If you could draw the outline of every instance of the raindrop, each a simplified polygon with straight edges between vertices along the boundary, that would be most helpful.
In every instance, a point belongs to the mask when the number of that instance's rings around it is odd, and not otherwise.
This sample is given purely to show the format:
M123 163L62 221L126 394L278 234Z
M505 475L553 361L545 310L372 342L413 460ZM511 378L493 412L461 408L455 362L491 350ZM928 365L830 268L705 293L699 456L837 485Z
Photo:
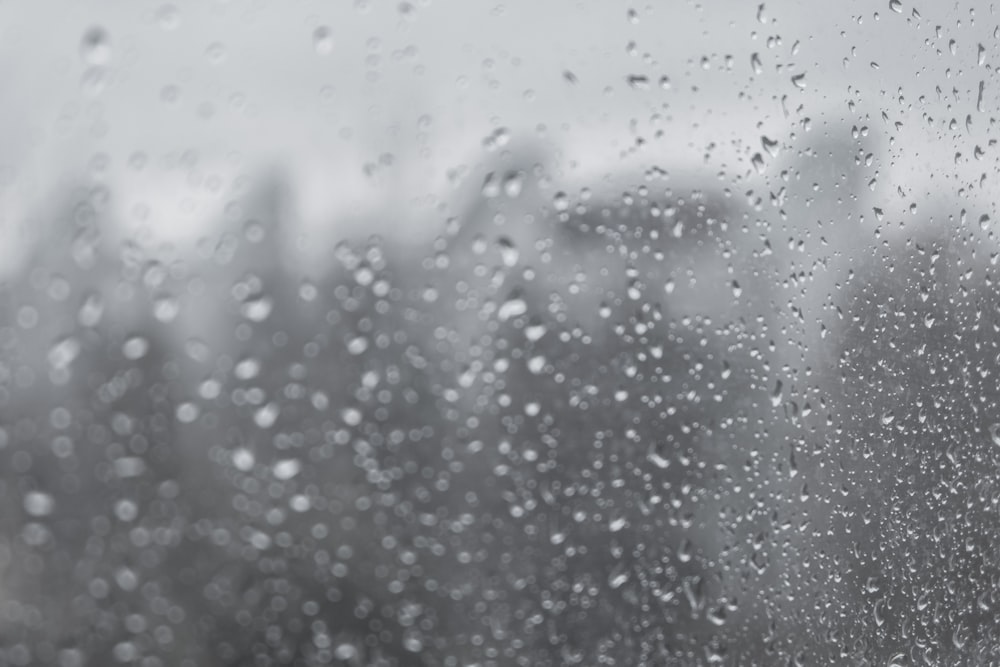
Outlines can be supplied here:
M513 292L508 298L499 308L497 313L498 317L501 321L506 321L512 318L521 316L527 312L527 304L518 292Z
M614 589L618 589L628 581L629 577L629 573L624 564L619 563L609 574L608 581L610 588Z
M269 429L274 425L280 412L279 406L275 403L271 402L256 410L253 418L256 425L262 429Z
M693 554L693 545L691 541L685 538L681 542L676 553L679 562L683 563L687 563L691 561Z
M267 296L261 296L247 301L242 305L242 313L244 317L251 321L259 323L267 319L271 313L273 308L273 300Z
M84 34L81 41L80 50L81 57L86 64L93 66L100 66L107 65L111 58L111 47L110 38L106 30L100 26L96 26L88 29Z
M774 388L771 395L771 402L772 406L777 407L781 405L783 398L783 385L781 380L777 380Z
M521 193L523 189L525 177L523 172L518 171L516 172L509 172L505 177L503 187L505 195L510 198L517 198Z
M517 248L509 238L505 237L501 237L497 242L501 257L504 266L509 268L514 266L517 264L520 254Z
M130 499L121 499L115 503L114 510L115 515L121 522L132 522L138 515L138 507L134 501Z
M189 424L195 421L200 414L200 409L195 403L188 401L178 405L175 412L177 420L185 424Z
M255 458L252 452L244 447L241 447L234 450L231 455L233 464L239 471L246 472L251 471L255 463Z
M180 26L180 14L178 8L171 4L165 4L158 8L156 15L157 24L164 30L174 30Z
M54 511L55 501L53 496L47 493L39 491L30 491L24 496L23 503L23 507L28 514L35 517L42 517L50 515Z
M541 339L547 331L546 325L542 323L533 323L525 327L524 331L527 339L532 342L535 342Z
M766 136L761 136L761 142L762 146L767 153L772 157L777 157L779 150L779 141L770 139Z
M78 313L78 321L82 327L95 327L100 321L104 311L103 300L100 294L95 292L86 297Z
M220 65L226 60L227 52L225 45L219 42L213 42L206 48L205 55L209 62L214 65Z
M328 26L320 26L315 29L313 33L313 42L316 53L323 55L328 55L333 51L334 43L332 32Z
M81 351L80 343L74 338L70 337L61 340L54 345L50 350L48 354L48 362L55 370L62 370L68 368L79 355Z
M272 468L272 473L277 480L284 481L290 480L301 472L301 462L297 459L284 459L276 462Z

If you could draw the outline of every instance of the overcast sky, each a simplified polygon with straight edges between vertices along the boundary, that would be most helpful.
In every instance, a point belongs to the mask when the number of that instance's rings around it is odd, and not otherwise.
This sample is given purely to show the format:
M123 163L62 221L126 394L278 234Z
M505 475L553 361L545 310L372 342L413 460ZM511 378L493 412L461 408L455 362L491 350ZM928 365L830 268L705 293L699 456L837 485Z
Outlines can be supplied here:
M326 231L356 219L418 217L454 195L449 174L484 160L483 140L498 128L507 128L514 142L543 144L559 176L575 184L656 164L667 168L690 165L740 181L757 178L750 161L764 135L788 147L809 118L813 132L846 135L867 125L871 142L888 151L875 156L876 193L890 210L928 195L952 197L963 188L975 190L983 173L993 173L988 120L998 98L996 19L988 7L904 2L895 10L887 3L728 2L631 4L622 2L416 0L412 3L339 0L162 2L6 0L0 8L0 198L4 236L16 238L62 187L98 182L111 186L116 215L123 226L145 224L171 240L195 236L241 192L241 185L276 167L290 174L301 220ZM621 158L638 136L648 142L644 151ZM6 242L5 267L14 267L16 242Z

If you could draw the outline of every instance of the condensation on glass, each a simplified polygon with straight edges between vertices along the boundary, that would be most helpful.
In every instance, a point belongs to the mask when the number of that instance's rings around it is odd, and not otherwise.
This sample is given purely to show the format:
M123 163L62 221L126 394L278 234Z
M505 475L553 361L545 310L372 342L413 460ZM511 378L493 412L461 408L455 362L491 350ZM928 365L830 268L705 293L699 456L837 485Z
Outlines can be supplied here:
M0 592L0 664L12 665L184 667L308 665L476 667L519 665L987 665L1000 663L1000 312L996 226L998 26L994 7L984 2L668 2L253 1L118 2L46 0L0 4Z

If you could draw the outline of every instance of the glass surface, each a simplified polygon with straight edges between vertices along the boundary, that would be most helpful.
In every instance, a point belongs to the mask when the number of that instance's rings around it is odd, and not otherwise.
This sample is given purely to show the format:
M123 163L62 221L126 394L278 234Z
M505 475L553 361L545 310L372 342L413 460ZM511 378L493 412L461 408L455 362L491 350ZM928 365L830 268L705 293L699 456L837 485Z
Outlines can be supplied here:
M999 18L989 2L733 2L254 0L158 1L6 0L0 6L0 665L183 667L301 665L469 667L595 665L1000 665L1000 314L996 199Z

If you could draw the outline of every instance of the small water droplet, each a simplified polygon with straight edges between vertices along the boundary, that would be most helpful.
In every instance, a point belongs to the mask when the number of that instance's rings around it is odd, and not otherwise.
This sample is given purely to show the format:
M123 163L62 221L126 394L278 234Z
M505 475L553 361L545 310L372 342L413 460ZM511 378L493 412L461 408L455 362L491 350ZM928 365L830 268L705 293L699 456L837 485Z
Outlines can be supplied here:
M781 380L777 380L771 396L771 402L773 407L777 407L781 405L783 398L783 384Z
M761 136L761 144L765 151L772 157L777 157L779 150L779 141L770 139L766 136Z
M100 66L107 65L110 61L112 55L110 37L107 31L103 27L95 26L88 29L83 35L80 46L80 53L81 57L86 64L93 66Z
M521 193L523 189L525 177L524 173L519 171L514 171L507 174L504 179L503 187L505 195L510 198L517 198Z
M178 405L175 411L177 420L185 424L193 423L200 416L200 408L195 403L188 401Z
M269 429L274 425L280 413L280 408L276 403L272 402L261 407L255 411L253 418L256 425L262 429Z
M502 261L505 267L509 268L515 266L519 259L520 254L513 241L506 237L500 237L497 242L498 247L500 251Z
M35 517L41 517L50 515L54 511L55 499L51 494L39 491L30 491L24 496L23 503L23 507L28 514Z
M322 55L328 55L333 51L334 43L332 32L328 26L319 26L313 32L313 42L316 53Z
M164 30L174 30L180 26L180 14L178 8L171 4L165 4L158 8L156 15L157 24Z
M232 452L232 457L233 465L239 470L245 472L250 471L253 467L255 463L255 458L252 452L245 448L241 447L236 449Z
M286 481L298 475L301 470L301 462L297 459L284 459L276 462L272 468L272 473L277 480Z
M527 312L527 304L518 292L514 291L508 298L498 309L498 318L502 321L506 321L512 318L520 316Z
M617 589L626 583L629 579L629 573L623 564L618 564L612 571L609 576L608 581L610 588Z
M268 318L272 311L273 307L273 300L267 296L260 296L248 300L242 304L241 310L244 317L254 322L262 322Z
M121 499L114 504L114 514L120 521L127 522L133 521L138 515L138 506L132 499Z
M74 338L70 337L58 341L50 350L47 357L50 365L57 370L63 370L69 367L79 355L81 351L81 344Z
M78 314L78 321L82 327L94 327L99 323L103 315L104 309L103 300L100 294L95 292L90 294L85 298Z

